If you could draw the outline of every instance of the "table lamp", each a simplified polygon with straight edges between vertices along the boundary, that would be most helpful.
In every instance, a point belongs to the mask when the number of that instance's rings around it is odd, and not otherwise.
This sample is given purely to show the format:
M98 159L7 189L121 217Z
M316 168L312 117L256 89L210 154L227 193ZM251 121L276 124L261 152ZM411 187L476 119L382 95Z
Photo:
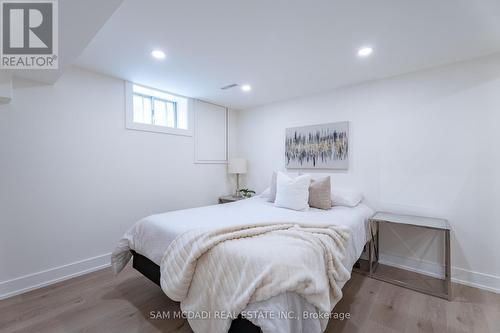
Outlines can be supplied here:
M228 173L231 174L236 174L237 180L236 190L235 195L236 197L240 197L239 188L239 175L242 174L246 174L247 172L247 160L243 158L231 158L228 163Z

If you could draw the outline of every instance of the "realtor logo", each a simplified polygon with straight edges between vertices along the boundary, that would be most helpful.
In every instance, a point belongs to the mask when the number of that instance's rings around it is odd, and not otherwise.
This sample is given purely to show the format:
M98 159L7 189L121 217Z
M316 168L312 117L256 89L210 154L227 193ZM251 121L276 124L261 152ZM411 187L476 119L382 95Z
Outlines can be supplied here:
M54 69L58 68L58 59L57 55L58 49L57 0L33 0L29 1L25 0L0 0L1 35L0 68L19 69Z

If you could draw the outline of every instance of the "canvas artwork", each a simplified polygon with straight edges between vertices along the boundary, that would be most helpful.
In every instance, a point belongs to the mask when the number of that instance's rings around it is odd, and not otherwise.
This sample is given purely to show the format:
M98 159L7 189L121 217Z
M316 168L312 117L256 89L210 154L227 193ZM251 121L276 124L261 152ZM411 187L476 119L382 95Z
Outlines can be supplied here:
M325 124L301 127L291 128L286 129L286 141L285 145L286 163L286 168L297 169L307 168L320 169L348 169L349 135L349 122L338 122Z

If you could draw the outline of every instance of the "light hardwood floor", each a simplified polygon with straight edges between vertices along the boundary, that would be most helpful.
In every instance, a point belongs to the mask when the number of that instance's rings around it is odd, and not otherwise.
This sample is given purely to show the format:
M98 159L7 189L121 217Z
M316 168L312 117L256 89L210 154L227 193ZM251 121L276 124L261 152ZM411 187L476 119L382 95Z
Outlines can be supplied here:
M0 332L170 332L191 332L187 322L181 319L159 320L150 319L150 311L166 311L179 309L178 304L168 299L157 286L129 267L117 276L113 276L110 269L103 270L14 297L0 302ZM452 302L425 295L375 280L354 273L351 279L344 288L344 297L335 308L334 312L349 312L351 316L349 320L330 320L326 333L347 332L500 332L500 295L460 285L454 285L454 298Z

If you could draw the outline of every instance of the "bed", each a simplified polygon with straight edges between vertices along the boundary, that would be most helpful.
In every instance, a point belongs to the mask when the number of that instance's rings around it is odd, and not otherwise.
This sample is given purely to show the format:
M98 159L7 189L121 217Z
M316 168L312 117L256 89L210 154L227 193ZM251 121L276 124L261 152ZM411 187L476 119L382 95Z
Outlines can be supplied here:
M287 221L291 223L312 224L328 224L346 227L350 232L350 237L347 244L343 265L351 269L360 256L369 237L369 218L373 215L373 211L366 205L361 203L354 207L336 206L329 210L322 210L312 208L306 211L295 211L276 207L264 197L258 196L252 198L222 205L216 205L182 210L149 216L137 222L122 238L113 254L112 262L115 272L119 272L133 256L133 267L159 285L160 271L160 264L169 245L180 235L197 228L216 229L233 226ZM287 318L267 318L257 316L246 321L240 317L232 322L231 331L246 332L252 332L261 330L265 332L293 332L297 331L316 332L322 332L319 321L313 318L294 320L287 320ZM245 311L275 311L314 312L315 308L304 299L293 292L286 292L263 301L249 304Z

